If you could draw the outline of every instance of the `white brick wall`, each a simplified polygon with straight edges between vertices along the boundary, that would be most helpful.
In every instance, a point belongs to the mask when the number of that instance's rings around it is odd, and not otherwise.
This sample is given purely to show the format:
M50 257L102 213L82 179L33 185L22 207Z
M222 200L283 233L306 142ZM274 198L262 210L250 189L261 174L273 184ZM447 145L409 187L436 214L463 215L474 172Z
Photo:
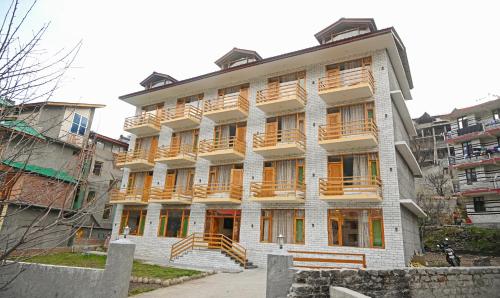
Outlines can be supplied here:
M391 67L385 50L362 55L338 58L318 65L310 65L299 70L306 69L306 88L308 95L305 111L306 121L307 148L305 157L306 165L305 180L307 187L305 204L262 204L249 201L249 182L262 180L263 158L252 151L252 139L254 132L264 132L265 114L255 106L256 91L266 88L267 78L281 73L271 74L245 83L250 83L249 96L250 108L247 123L247 149L244 164L244 192L241 206L210 206L210 209L235 208L242 209L240 233L240 243L248 250L249 260L260 266L266 266L266 254L279 252L278 244L260 243L260 212L262 208L305 208L305 245L285 245L284 250L295 249L300 250L363 253L367 254L367 264L369 268L382 267L405 267L405 251L403 243L402 215L399 200L400 186L398 182L398 168L394 143L395 128L393 119L394 115L390 95L389 71ZM326 104L318 95L317 88L318 78L324 76L325 65L346 60L364 57L372 54L372 68L375 81L375 95L376 117L379 130L379 154L383 187L383 202L379 203L338 202L330 203L319 200L318 187L319 178L327 177L327 152L318 145L318 126L326 123ZM327 210L331 208L383 208L384 221L385 249L375 249L328 246L327 223ZM170 245L179 240L174 238L160 238L156 236L160 205L149 203L145 233L143 237L131 237L137 244L136 256L149 259L164 260L168 258L170 251ZM207 207L202 204L192 204L188 233L204 231L205 213ZM210 163L203 159L199 159L196 164L195 183L207 183ZM200 126L200 139L212 138L214 122L204 117ZM156 165L154 176L155 185L162 185L167 167ZM171 132L167 127L161 127L160 144L168 144ZM116 211L113 234L116 238L116 230L119 226L120 215L123 210L120 206ZM217 88L225 86L215 86L216 88L205 90L205 99L215 98ZM122 181L127 181L127 171ZM166 99L170 102L176 99Z

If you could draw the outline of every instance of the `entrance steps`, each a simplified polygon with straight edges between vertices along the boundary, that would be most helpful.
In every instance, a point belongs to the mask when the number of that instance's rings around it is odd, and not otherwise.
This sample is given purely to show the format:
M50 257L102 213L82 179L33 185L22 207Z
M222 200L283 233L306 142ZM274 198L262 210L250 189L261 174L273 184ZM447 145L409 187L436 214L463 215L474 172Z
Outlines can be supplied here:
M227 256L223 254L219 250L205 249L198 249L200 248L185 252L185 253L171 261L172 264L187 267L205 269L227 272L239 272L243 271L243 267L238 263Z

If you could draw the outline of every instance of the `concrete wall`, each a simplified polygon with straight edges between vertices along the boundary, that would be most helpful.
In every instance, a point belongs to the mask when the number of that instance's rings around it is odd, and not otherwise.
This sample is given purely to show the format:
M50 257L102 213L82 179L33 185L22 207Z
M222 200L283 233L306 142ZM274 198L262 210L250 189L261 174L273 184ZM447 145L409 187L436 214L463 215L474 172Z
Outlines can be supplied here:
M394 143L395 138L394 113L390 96L391 87L389 83L389 58L386 52L382 50L355 56L333 57L321 64L310 65L280 73L270 73L266 76L253 79L249 82L234 82L230 84L249 83L249 113L246 138L247 149L244 164L244 184L242 205L216 205L192 204L189 225L189 233L204 231L206 209L236 208L242 210L240 230L240 243L247 249L249 260L260 266L265 267L267 263L267 255L279 253L279 246L275 243L260 243L260 215L262 209L280 209L301 208L305 209L305 245L286 244L283 250L299 250L366 253L368 267L404 267L405 265L398 176L398 165ZM318 126L326 123L326 103L318 96L317 80L325 75L325 65L372 55L375 89L374 97L377 124L379 128L379 142L380 174L383 185L383 201L370 203L362 202L326 202L319 199L318 179L327 176L327 158L334 153L325 151L318 143ZM260 204L249 200L251 182L261 181L264 158L252 150L253 134L257 132L265 132L265 115L256 105L256 92L266 88L267 78L299 70L306 70L307 106L301 110L285 111L280 113L305 112L306 122L305 126L307 151L305 155L305 181L307 185L307 195L305 204ZM327 211L334 208L383 208L384 221L385 249L378 249L329 246L327 234ZM136 257L164 261L169 256L171 244L180 240L176 238L161 238L157 236L159 213L162 206L158 204L148 204L145 230L143 237L130 237L137 245ZM200 157L196 164L195 183L207 183L210 162ZM217 124L203 116L200 127L200 140L213 138L213 128ZM167 166L156 163L154 170L153 186L163 186ZM206 90L191 90L189 95L203 92L205 100L216 97L218 88L227 87L220 85ZM172 132L169 128L162 126L159 139L159 146L169 144ZM116 238L123 206L117 206L114 218L112 238ZM165 98L165 106L171 106L177 98ZM125 170L122 187L126 187L128 170ZM133 147L134 137L129 147Z
M404 248L405 262L407 265L410 263L411 259L415 253L422 253L422 246L420 240L420 236L418 218L411 212L407 209L401 205L402 224L404 243Z
M78 298L97 297L120 298L128 296L129 281L132 268L134 248L134 244L122 239L118 241L111 243L109 250L105 269L80 268L64 266L58 266L24 263L12 263L0 266L0 289L6 284L6 288L0 291L0 297L22 297L26 298L51 297L67 297Z
M347 269L339 270L310 270L298 271L294 277L294 282L288 294L288 298L297 297L329 297L329 286L345 287L371 297L386 297L390 298L411 297L421 298L436 297L471 297L482 298L497 297L500 290L500 267L458 267L456 268L430 268L408 269L376 270L351 270Z

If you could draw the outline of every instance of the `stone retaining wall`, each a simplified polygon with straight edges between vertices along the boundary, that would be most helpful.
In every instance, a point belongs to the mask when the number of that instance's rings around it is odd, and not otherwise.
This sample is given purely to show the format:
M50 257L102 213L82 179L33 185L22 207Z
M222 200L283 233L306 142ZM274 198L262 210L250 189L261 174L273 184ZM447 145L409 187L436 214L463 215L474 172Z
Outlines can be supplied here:
M384 270L369 269L365 270L353 270L349 269L335 270L306 270L298 271L294 274L293 283L288 293L288 297L312 298L329 297L329 290L330 286L344 287L372 297L426 297L473 297L477 298L484 297L498 297L500 290L500 267L469 267L447 268L415 268Z

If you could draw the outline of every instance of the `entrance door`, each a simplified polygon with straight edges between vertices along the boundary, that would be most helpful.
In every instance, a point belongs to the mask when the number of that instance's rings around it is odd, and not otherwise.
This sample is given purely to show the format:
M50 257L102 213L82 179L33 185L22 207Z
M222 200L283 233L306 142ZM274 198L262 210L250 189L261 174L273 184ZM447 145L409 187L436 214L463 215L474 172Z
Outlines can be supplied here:
M343 176L342 163L340 162L329 162L328 165L328 178L327 189L328 195L339 195L343 194Z
M226 210L207 210L206 216L205 231L205 238L210 247L214 248L219 246L220 244L218 240L214 235L221 235L221 234L234 241L239 241L239 231L241 214L240 210Z
M265 167L264 170L263 176L263 180L262 193L261 191L262 196L267 197L274 196L275 182L275 169L272 167Z
M339 112L335 112L333 113L327 114L327 127L328 131L327 133L329 138L333 138L335 139L340 137L342 133L341 118L340 114Z

